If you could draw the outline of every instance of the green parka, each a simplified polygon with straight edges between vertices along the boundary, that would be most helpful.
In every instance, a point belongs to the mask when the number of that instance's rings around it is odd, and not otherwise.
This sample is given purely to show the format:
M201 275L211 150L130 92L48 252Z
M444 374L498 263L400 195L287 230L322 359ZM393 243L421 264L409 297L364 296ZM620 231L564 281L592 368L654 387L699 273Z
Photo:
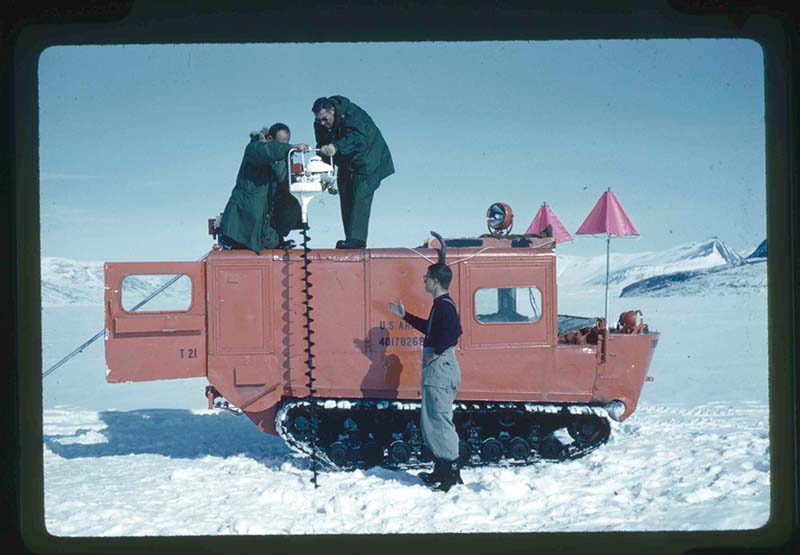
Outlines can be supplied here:
M237 181L222 216L222 233L227 237L258 253L262 250L276 247L281 238L275 230L274 213L275 202L274 197L278 182L278 177L275 172L274 163L286 157L292 145L271 141L254 140L247 145L237 177Z
M333 143L337 151L333 158L334 163L339 167L339 171L351 172L355 198L362 198L371 194L380 186L380 181L394 173L393 161L387 144L380 131L371 118L365 111L344 96L332 96L328 99L333 103L335 110L334 124L331 129L327 129L315 121L314 125L317 147Z

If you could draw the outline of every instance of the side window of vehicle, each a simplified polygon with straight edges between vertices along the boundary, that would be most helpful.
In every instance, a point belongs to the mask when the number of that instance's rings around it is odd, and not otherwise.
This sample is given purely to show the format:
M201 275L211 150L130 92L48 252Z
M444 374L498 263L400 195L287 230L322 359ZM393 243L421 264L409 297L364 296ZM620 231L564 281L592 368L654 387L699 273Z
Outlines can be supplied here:
M541 292L537 287L531 286L529 287L485 288L478 289L475 293L474 301L475 317L479 323L530 323L537 322L542 316L541 304L542 298Z
M175 275L155 274L140 274L138 275L128 275L123 278L121 285L121 302L123 309L129 312L133 311L137 313L150 312L177 312L188 311L191 306L192 298L192 282L190 277L184 274ZM150 295L165 286L164 291L137 309L138 304Z

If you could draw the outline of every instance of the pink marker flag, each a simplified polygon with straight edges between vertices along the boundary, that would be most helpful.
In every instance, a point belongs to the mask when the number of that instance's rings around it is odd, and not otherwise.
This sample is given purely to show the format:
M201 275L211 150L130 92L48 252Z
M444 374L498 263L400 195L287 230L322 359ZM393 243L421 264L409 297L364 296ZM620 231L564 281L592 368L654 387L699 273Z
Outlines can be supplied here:
M579 234L607 234L615 236L621 236L640 235L628 216L615 194L609 188L600 198L576 233Z
M605 234L607 242L605 302L604 318L608 323L609 287L610 257L610 237L615 236L619 237L626 236L639 236L638 231L632 223L615 194L609 188L602 195L583 223L575 234Z
M556 242L570 241L574 238L568 231L547 203L543 203L536 215L527 229L526 234L539 234L548 224L552 226L553 237Z

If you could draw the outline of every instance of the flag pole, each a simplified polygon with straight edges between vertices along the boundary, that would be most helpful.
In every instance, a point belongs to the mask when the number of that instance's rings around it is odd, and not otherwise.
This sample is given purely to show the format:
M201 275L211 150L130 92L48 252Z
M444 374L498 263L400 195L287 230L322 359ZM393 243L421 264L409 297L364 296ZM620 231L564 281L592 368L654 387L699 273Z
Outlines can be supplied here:
M609 297L608 293L609 281L610 255L610 237L611 233L607 230L607 258L606 279L605 302L605 315L604 313L606 328L607 330L609 326L608 319L608 303ZM607 194L610 195L611 189L610 187L607 187ZM606 220L608 223L608 215L606 215Z
M607 233L607 261L606 278L605 301L605 316L606 326L608 329L608 306L609 296L608 292L609 288L609 277L610 255L610 233Z

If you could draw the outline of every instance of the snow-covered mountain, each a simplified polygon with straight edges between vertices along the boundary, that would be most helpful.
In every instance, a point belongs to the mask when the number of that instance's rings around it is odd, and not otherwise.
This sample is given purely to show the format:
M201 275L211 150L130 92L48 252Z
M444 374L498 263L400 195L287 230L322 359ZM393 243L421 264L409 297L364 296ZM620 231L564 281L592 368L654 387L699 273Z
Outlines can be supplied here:
M620 292L620 297L641 296L661 296L705 294L712 291L718 294L734 294L746 292L765 291L767 286L766 263L767 243L765 239L748 257L744 258L716 238L709 242L697 244L695 248L684 249L689 256L688 260L696 262L702 260L713 265L696 269L681 269L687 264L679 259L668 272L640 279L624 286Z
M746 259L763 258L767 258L767 240L765 239Z
M766 242L762 243L750 257L745 258L718 238L714 237L707 240L679 245L663 251L632 254L612 254L609 275L610 295L615 296L671 295L675 294L688 295L704 294L712 290L722 294L751 291L766 287L766 258L757 257L757 253L766 253ZM605 255L587 259L582 257L560 256L558 263L560 292L601 288L605 286Z
M41 289L43 306L88 305L102 305L104 296L104 269L103 262L76 260L58 257L43 257L41 261ZM123 305L127 308L131 308L162 285L173 276L152 276L139 275L126 277L123 282ZM145 307L150 310L179 308L183 306L188 307L191 283L187 277L182 277Z
M104 270L102 262L88 261L81 261L57 257L41 257L41 290L43 306L84 305L102 304L104 291Z
M643 255L637 258L634 263L619 269L612 270L609 275L609 283L619 284L635 282L650 276L681 271L694 271L723 266L734 266L741 263L742 256L715 237L704 241L679 245L665 251ZM605 275L598 275L588 282L594 285L605 285Z
M646 296L699 295L712 291L723 294L750 292L767 289L766 258L747 260L744 264L733 266L725 265L704 270L688 271L655 276L638 281L624 287L619 297Z

